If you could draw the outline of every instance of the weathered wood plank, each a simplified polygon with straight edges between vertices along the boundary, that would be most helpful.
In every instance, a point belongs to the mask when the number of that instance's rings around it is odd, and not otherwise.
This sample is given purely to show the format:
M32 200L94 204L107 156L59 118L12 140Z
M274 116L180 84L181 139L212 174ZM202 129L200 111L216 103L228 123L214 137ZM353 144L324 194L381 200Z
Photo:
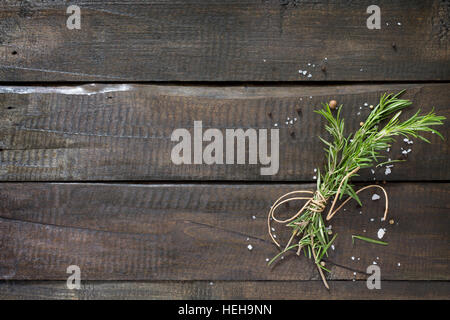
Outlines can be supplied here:
M357 300L374 299L390 300L417 299L421 300L434 299L449 299L450 293L450 282L444 281L383 281L380 290L368 290L365 281L330 281L330 290L326 290L320 281L200 281L189 281L177 282L173 281L135 282L110 281L108 282L90 281L83 283L80 290L68 290L65 281L0 281L0 299L26 300L31 299L71 299L75 300L108 299L157 300L180 299L184 300L227 299L282 300L286 299L301 300L328 300L353 299Z
M374 3L367 1L245 0L231 1L196 0L192 1L153 1L133 0L124 2L95 0L66 2L61 0L4 1L0 3L0 79L4 81L174 81L255 81L392 80L450 80L448 30L450 11L448 1L428 0L377 1L381 11L381 30L368 30L366 8ZM66 7L77 3L81 9L81 30L69 30L66 26ZM299 74L299 70L307 70L311 77Z
M69 265L79 265L84 280L318 280L318 275L314 265L306 258L288 254L283 261L270 268L265 263L278 252L267 236L266 213L272 202L280 195L289 191L313 187L313 185L218 185L214 184L164 185L25 183L1 183L0 188L0 279L62 280L67 278L66 270ZM332 273L328 275L332 280L366 279L366 268L375 261L380 267L383 280L449 280L449 187L448 183L387 183L386 187L390 197L390 219L394 219L394 225L380 221L384 205L381 201L371 201L372 192L366 192L361 198L365 206L361 209L351 203L331 221L334 232L340 234L326 261ZM351 243L351 234L359 234L375 238L380 227L388 229L383 239L388 242L389 246L380 246L362 242ZM286 241L290 233L278 225L273 225L280 241ZM286 213L295 213L297 208L291 204ZM251 243L253 250L246 248Z
M450 118L450 84L340 85L335 86L225 87L136 85L92 85L71 87L0 87L0 181L44 181L125 180L242 180L313 181L313 169L321 166L324 161L323 145L317 135L328 137L321 117L313 112L320 104L333 98L345 106L343 113L348 130L355 131L371 110L364 103L375 104L384 92L396 92L407 88L406 96L415 102L405 114L410 115L420 108L425 112L435 107L440 114ZM171 161L171 150L177 143L169 139L176 128L187 128L193 136L194 121L202 121L204 131L208 128L218 128L225 136L225 129L279 129L280 140L279 153L279 172L275 175L261 175L261 168L265 166L259 164L245 165L206 164L176 165ZM361 180L450 180L448 140L443 142L437 136L429 135L432 145L416 141L412 146L400 141L385 156L395 159L404 159L400 148L412 149L405 163L396 164L390 175L386 176L383 168L377 169L374 176L369 169L361 173ZM447 122L439 129L445 137L450 137L450 127ZM288 118L297 120L294 124L286 123Z

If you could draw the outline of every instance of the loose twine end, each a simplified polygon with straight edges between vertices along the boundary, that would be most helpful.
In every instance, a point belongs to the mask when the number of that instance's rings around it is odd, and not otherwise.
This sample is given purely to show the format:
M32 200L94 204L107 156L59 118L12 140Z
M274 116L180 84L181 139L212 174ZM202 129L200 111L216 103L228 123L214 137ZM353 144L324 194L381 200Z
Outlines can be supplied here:
M281 248L280 243L275 238L272 232L271 222L274 221L281 224L286 224L289 228L288 224L294 220L307 210L321 214L326 208L328 199L323 196L319 190L315 191L315 192L307 190L295 190L287 193L278 198L271 207L269 211L267 220L268 232L274 244ZM283 204L298 200L306 200L305 204L291 217L284 220L278 219L275 215L275 211ZM344 183L348 179L360 169L358 166L357 168L347 174L341 181L325 220L329 221L335 214L339 212L342 207L353 198L349 197L341 203L339 207L334 210L334 208L341 192L342 187ZM382 187L378 185L370 185L362 188L355 192L357 194L365 190L372 188L378 188L383 191L385 198L385 208L383 220L386 220L388 211L388 196L386 190ZM322 270L318 264L314 250L312 250L315 261L324 284L327 289L330 289ZM283 251L287 251L292 242L297 235L299 235L298 229L295 229ZM295 222L296 225L301 226L306 226L306 222L300 221L302 222ZM302 248L302 246L299 241L298 246L297 255L299 255ZM311 236L311 243L313 246L313 239Z

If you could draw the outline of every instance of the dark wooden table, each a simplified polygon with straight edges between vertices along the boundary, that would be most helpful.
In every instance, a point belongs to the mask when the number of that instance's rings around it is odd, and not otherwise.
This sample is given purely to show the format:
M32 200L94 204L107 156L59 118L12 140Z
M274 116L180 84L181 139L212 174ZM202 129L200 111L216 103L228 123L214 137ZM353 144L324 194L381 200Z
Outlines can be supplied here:
M411 146L399 139L386 156L407 161L395 165L388 176L383 168L362 171L356 185L383 183L389 194L389 217L395 224L380 221L385 202L371 200L372 192L362 194L363 208L351 202L331 222L338 239L328 258L330 291L325 290L313 263L306 258L288 255L273 267L267 267L266 260L277 253L266 232L267 211L278 196L293 189L314 189L314 169L324 165L324 151L318 135L326 137L323 120L313 111L332 98L344 105L342 113L348 130L356 130L371 110L365 105L376 104L381 94L406 89L405 96L414 102L404 116L434 108L441 115L450 118L450 1L433 0L377 1L381 11L381 29L370 30L366 26L368 1L241 0L145 1L70 1L81 8L81 30L67 28L66 0L0 1L0 299L102 299L106 298L139 299L450 299L449 246L450 127L447 121L440 129L446 140L428 134L431 145L415 139ZM261 175L259 165L174 165L169 155L175 143L169 139L176 128L192 129L194 121L202 121L205 128L280 128L280 163L277 175ZM368 290L366 268L375 261L381 267L382 289ZM386 228L387 247L362 242L352 243L351 234L363 234L376 239L378 228ZM81 290L69 290L66 285L68 265L80 266L82 283ZM286 123L287 117L299 119L294 124ZM413 149L406 157L400 149Z

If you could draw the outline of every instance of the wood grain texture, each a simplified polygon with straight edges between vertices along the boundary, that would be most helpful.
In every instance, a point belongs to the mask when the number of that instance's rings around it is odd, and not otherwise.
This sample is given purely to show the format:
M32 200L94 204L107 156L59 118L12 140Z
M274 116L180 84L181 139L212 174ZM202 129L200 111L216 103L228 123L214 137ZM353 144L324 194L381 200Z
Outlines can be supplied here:
M65 281L0 281L0 300L55 299L88 300L96 299L163 300L175 299L190 300L244 299L261 300L287 300L339 300L343 299L362 300L369 300L380 299L385 300L416 299L420 300L435 299L449 299L450 291L450 282L444 281L383 281L381 290L368 290L365 281L330 281L330 290L325 289L321 281L185 281L181 282L171 281L140 282L118 281L92 281L82 282L81 290L68 290Z
M415 102L403 116L411 115L419 109L426 113L434 106L438 114L450 118L450 84L395 84L361 85L305 86L239 86L211 87L207 86L115 85L92 84L66 87L0 87L0 180L7 181L168 180L196 180L313 181L313 169L321 167L325 158L322 144L317 136L328 137L321 117L313 112L321 103L334 99L344 105L343 114L348 132L355 131L371 111L365 104L376 104L383 92L397 92L406 88L405 97ZM260 174L261 165L193 165L174 165L171 160L171 150L177 143L169 139L176 128L186 128L192 133L195 120L203 122L203 128L219 128L224 135L226 128L280 129L280 161L278 174L264 176ZM385 168L378 168L374 175L369 170L361 171L360 180L450 180L448 138L445 142L433 135L427 135L432 141L431 145L416 140L412 146L400 140L385 156L394 159L405 159L400 148L411 149L406 162L395 165L390 175L385 175ZM450 137L450 127L447 120L439 129L445 137ZM299 119L293 124L287 123L287 117Z
M66 26L68 2L60 0L32 0L28 1L1 1L0 6L0 77L1 81L301 81L450 80L448 31L450 6L449 0L426 0L376 1L381 9L381 30L370 30L366 27L367 9L374 1L239 0L151 1L138 0L122 1L91 0L70 2L81 7L81 30L69 30ZM307 70L311 77L300 75L298 70Z
M266 260L278 252L269 240L266 227L266 213L272 202L280 195L289 191L315 187L311 185L238 185L197 184L183 185L142 184L138 185L121 184L1 183L0 191L0 278L12 280L63 280L67 279L66 268L70 265L80 265L83 280L318 280L317 269L307 258L288 254L272 267L267 267ZM366 268L375 261L380 267L383 280L449 280L449 187L448 183L387 183L386 187L390 197L389 219L394 219L394 224L380 221L385 203L369 200L374 192L365 192L361 198L365 207L357 208L356 204L348 204L342 212L331 220L332 228L339 235L334 248L325 260L332 272L327 276L332 280L366 279ZM384 239L390 245L382 246L361 242L352 243L351 234L357 234L375 238L379 228L386 228ZM290 234L279 225L274 225L279 240L286 241ZM299 207L292 204L286 209L286 214L294 213ZM246 248L251 243L253 250Z

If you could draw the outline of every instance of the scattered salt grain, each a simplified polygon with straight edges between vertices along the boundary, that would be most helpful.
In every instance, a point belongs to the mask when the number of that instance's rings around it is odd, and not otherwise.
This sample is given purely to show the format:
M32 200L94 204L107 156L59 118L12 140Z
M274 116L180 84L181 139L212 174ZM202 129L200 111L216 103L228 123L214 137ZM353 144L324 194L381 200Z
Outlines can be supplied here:
M389 175L391 172L391 171L390 167L386 167L385 171L385 175Z
M251 240L247 237L246 240L247 241Z
M213 284L213 282L210 282L209 285L212 286Z
M356 275L356 272L353 272L353 275Z
M301 74L306 75L307 73L307 71L305 70L301 72L303 73Z
M373 265L377 265L377 262L373 261Z
M355 260L355 257L353 256L350 258L353 260Z
M377 233L378 238L381 239L382 239L385 234L385 229L381 228L380 228Z
M256 218L256 216L253 215L252 218L254 221Z
M331 249L334 250L335 250L335 246L333 245L331 245Z
M360 259L358 256L357 260L359 261Z
M374 218L371 218L370 221L373 222L374 220Z
M400 26L401 26L401 23L400 22L396 23Z
M367 102L363 104L365 105L363 106L366 106L367 108L368 104Z
M308 74L308 76L306 77L311 78L312 76L312 74Z
M318 178L315 176L313 176L313 179L316 180Z
M276 123L273 125L276 127L279 125Z
M360 71L361 73L363 70L363 68L361 68Z
M308 66L311 66L311 63L308 63Z
M397 263L397 266L400 267L402 265L399 263Z
M390 150L390 148L387 148L386 151L389 152Z
M372 198L371 198L373 201L381 199L379 198L381 197L377 194L373 194Z
M314 168L314 172L317 172L317 168Z
M301 74L303 71L302 70L298 70L299 73Z
M312 99L312 96L308 97L311 99Z
M250 252L253 248L253 247L250 243L247 247Z
M272 227L271 229L273 233L275 230L276 229Z
M364 228L363 232L366 233L366 230Z
M375 174L375 170L373 169L371 169L371 173L374 174Z
M278 237L274 234L273 237L276 238Z
M266 262L270 261L269 258L266 258L265 260Z

